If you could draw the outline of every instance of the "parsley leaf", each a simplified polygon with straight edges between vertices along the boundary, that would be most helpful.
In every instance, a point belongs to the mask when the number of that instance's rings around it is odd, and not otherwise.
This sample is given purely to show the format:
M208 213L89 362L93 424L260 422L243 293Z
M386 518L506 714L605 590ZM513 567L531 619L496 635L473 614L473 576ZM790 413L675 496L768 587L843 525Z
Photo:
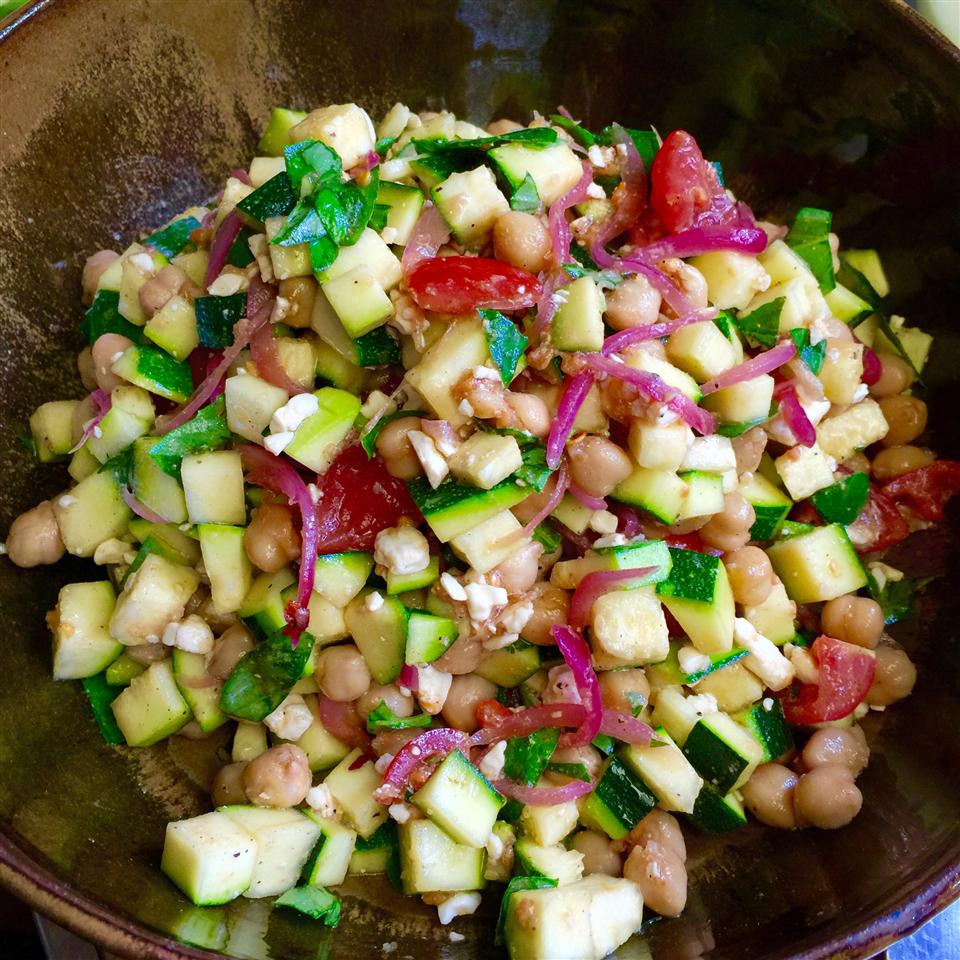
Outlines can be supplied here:
M529 171L521 183L515 189L511 195L509 203L512 210L524 212L534 212L540 210L542 203L536 184Z
M768 303L764 304L745 316L741 315L735 318L735 323L742 334L753 341L767 347L773 347L776 343L778 338L780 322L780 317L785 301L785 297L778 297Z
M766 423L776 415L779 409L779 404L774 401L770 410L766 416L747 421L724 423L718 425L716 429L716 434L732 439L740 436L755 427Z
M501 428L491 431L499 434L513 436L516 440L521 450L522 465L512 476L516 480L538 492L542 492L552 472L546 462L546 448L544 443L526 432L510 428Z
M412 141L417 152L421 154L438 154L500 146L507 143L520 143L531 148L543 148L558 142L559 134L549 126L539 128L526 128L501 135L470 139L449 140L440 138L436 139L416 139Z
M490 355L499 370L504 386L508 386L516 375L528 344L528 339L518 328L515 323L496 310L482 308L477 311L483 323L483 327Z
M338 154L328 146L320 141L307 139L284 148L284 155L287 172L294 190L303 193L302 182L305 177L310 177L309 186L314 186L321 181L341 179L342 165Z
M286 890L275 902L276 906L286 907L297 911L316 920L322 921L325 926L336 927L339 923L341 908L341 902L325 888L311 885L306 885Z
M801 257L805 260L816 278L822 292L827 294L837 286L833 268L833 256L829 241L832 219L832 213L823 209L803 207L797 211L786 238L786 243Z
M552 124L559 127L569 133L574 140L583 146L588 147L592 146L597 143L597 137L584 127L573 120L560 114L553 114L550 118Z
M805 328L794 328L788 332L796 347L798 356L809 368L814 375L819 374L824 361L826 349L826 340L821 340L815 345L811 345L809 331Z
M433 717L426 713L403 718L397 716L383 699L368 715L366 722L367 731L372 735L384 730L398 730L416 728L427 728L431 725Z
M649 172L655 157L661 145L661 139L655 130L641 130L623 127L617 124L612 124L601 129L596 142L607 147L616 143L616 136L618 128L626 132L634 144L643 162L645 171Z
M874 600L880 605L883 612L885 625L890 625L911 618L913 614L915 594L923 590L935 577L912 579L905 578L899 581L887 581L881 589L872 573L867 572L867 588Z
M374 150L380 157L384 156L392 145L396 142L397 138L396 136L378 138Z
M811 502L823 519L829 523L849 524L854 522L860 514L869 497L869 479L866 473L858 472L845 477L836 483L820 490L812 495Z

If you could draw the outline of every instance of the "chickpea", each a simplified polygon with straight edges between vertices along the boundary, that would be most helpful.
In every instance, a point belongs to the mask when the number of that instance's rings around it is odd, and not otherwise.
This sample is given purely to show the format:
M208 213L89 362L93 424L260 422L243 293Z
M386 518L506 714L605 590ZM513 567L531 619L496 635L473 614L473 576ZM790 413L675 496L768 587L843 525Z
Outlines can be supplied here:
M593 497L604 497L613 491L615 487L631 474L633 467L631 459L618 445L604 438L590 435L584 435L570 442L567 448L570 464L571 480L582 490Z
M742 788L744 802L748 809L760 822L772 827L784 829L794 829L798 825L794 807L794 793L799 779L797 774L782 764L771 762L759 766L748 781Z
M495 697L497 688L495 684L475 674L455 675L448 695L441 712L444 719L450 726L468 733L474 732L478 726L476 715L477 705L481 702Z
M317 683L322 693L333 701L346 702L355 700L367 691L371 683L371 676L365 660L355 645L348 644L324 648L317 658L315 674Z
M758 468L769 439L763 428L758 426L751 429L732 440L732 444L736 459L736 468L738 476L748 472L755 472Z
M766 600L772 589L774 579L772 565L765 551L755 546L745 546L726 554L723 560L735 601L745 606L758 606Z
M138 298L141 306L148 317L152 317L155 313L162 309L171 298L179 292L188 279L186 275L180 268L173 264L167 264L155 276L147 280L140 288L138 292Z
M492 121L487 128L487 132L492 136L500 136L507 133L511 133L525 128L522 125L511 119L502 118Z
M189 740L202 740L207 739L212 736L215 731L204 731L196 720L189 722L177 730L174 735Z
M82 275L83 303L89 305L93 301L99 281L102 275L110 265L119 259L120 255L113 250L101 250L88 257L83 268Z
M825 604L821 612L821 629L824 634L842 641L871 649L877 646L884 627L884 615L877 601L848 594L829 601Z
M43 501L35 507L19 515L10 526L6 541L6 550L11 562L20 567L25 568L56 563L63 555L65 551L51 502Z
M250 522L243 535L244 548L253 565L266 572L276 572L300 555L300 536L293 527L292 512L291 508L283 504L269 503L265 502L253 511Z
M682 861L686 860L686 848L685 843L680 825L676 818L662 809L655 807L631 830L626 839L632 845L644 845L651 840L670 850Z
M523 429L537 437L544 438L549 434L551 423L551 415L548 407L542 398L533 394L508 391L505 395L506 402L517 416Z
M355 707L362 720L366 720L367 716L383 701L390 710L398 717L410 717L414 711L414 700L412 695L404 695L397 684L389 684L385 685L373 684L366 689L354 702Z
M569 594L560 588L548 583L544 583L538 586L538 594L532 597L534 608L533 614L520 631L523 638L534 644L549 646L555 643L550 630L553 625L566 623L569 609Z
M630 328L652 324L657 322L661 304L661 295L644 276L636 275L627 279L614 289L606 294L606 304L605 319L614 330L625 330Z
M310 328L314 304L318 288L316 281L311 277L292 277L280 280L278 293L280 297L286 299L290 305L284 317L284 322L293 328Z
M632 849L624 865L623 876L633 882L640 890L645 906L664 916L677 916L682 912L687 900L687 874L684 862L670 849L652 840Z
M210 790L212 803L216 806L247 803L247 796L242 783L243 774L247 766L247 762L240 762L226 765L218 770L213 779Z
M863 472L869 474L871 468L870 459L862 452L857 452L843 462L842 466L851 472Z
M112 365L129 347L133 346L133 341L126 337L119 334L107 333L97 338L91 348L94 367L94 374L98 387L108 394L117 386L123 383L123 379L112 372Z
M388 754L394 756L406 743L420 735L423 731L419 729L402 729L398 730L383 730L374 737L371 743L372 748L378 757Z
M552 476L541 492L533 492L513 507L512 511L521 523L529 523L548 501L555 486L555 481Z
M855 778L868 765L869 751L862 729L858 726L848 728L823 728L816 730L804 747L801 755L804 764L809 771L824 764L835 763L848 767Z
M876 661L874 679L866 698L868 704L876 706L887 706L904 698L912 692L917 678L917 670L906 653L898 647L882 646L875 650Z
M407 436L408 432L421 430L421 420L417 417L404 417L391 421L378 433L376 441L376 450L383 459L387 471L396 478L406 480L412 479L422 474L422 467Z
M879 441L883 447L892 447L910 443L920 435L926 428L928 416L927 406L923 400L913 396L899 395L884 398L879 401L879 405L888 424L888 433Z
M94 364L91 347L87 346L82 349L77 358L77 367L80 378L84 388L90 391L97 389L97 384Z
M531 542L494 568L492 574L498 575L500 584L512 596L517 596L525 593L531 589L536 581L539 574L539 562L543 549L541 545L535 542Z
M604 707L631 715L634 706L627 697L627 693L637 694L643 697L649 703L650 685L642 668L625 669L600 672L599 677L601 696Z
M679 289L696 308L705 308L708 304L708 287L705 279L698 269L678 258L669 258L661 262L660 269L668 275Z
M218 638L206 670L210 676L224 679L229 676L242 656L254 647L253 637L245 626L240 623L236 623L229 628Z
M754 507L738 492L734 491L725 495L723 512L715 515L700 530L701 537L708 545L724 551L736 550L748 543L750 530L755 520Z
M858 814L862 806L863 798L855 783L853 774L848 766L837 763L825 763L802 775L794 788L794 804L798 822L802 825L808 824L823 829L836 829L846 825Z
M622 857L613 847L608 837L593 830L583 830L575 834L571 842L571 848L583 855L583 875L600 874L616 877L621 876L622 866Z
M124 652L127 656L135 662L144 666L148 666L153 663L161 661L167 658L172 652L171 648L159 643L149 644L151 643L129 646L125 647Z
M870 395L876 399L890 397L901 393L912 384L914 377L913 372L908 363L896 355L878 352L877 356L881 363L881 376L869 389Z
M312 785L312 777L307 756L302 749L292 744L283 744L269 749L248 763L241 776L241 782L249 802L259 806L283 808L296 806L304 800Z
M873 477L880 481L890 480L932 463L937 458L931 450L911 445L894 445L880 451L874 459L872 466Z
M539 218L530 213L515 211L510 211L497 219L493 227L493 243L496 258L534 274L542 271L552 250L551 239L547 230Z

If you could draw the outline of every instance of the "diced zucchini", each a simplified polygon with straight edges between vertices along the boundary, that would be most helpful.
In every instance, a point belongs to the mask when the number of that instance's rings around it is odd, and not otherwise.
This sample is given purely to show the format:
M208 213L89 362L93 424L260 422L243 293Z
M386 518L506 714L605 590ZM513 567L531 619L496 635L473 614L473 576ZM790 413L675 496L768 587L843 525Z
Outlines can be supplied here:
M734 602L725 568L718 558L692 551L670 548L673 564L669 578L656 586L657 594L679 623L697 649L708 654L726 652L732 648L733 638Z
M359 394L363 383L364 373L361 367L347 359L325 341L320 339L314 339L311 345L315 356L315 377L335 387ZM381 331L388 339L390 336Z
M523 527L509 510L503 510L498 513L474 525L468 530L453 537L449 542L453 552L479 573L486 573L516 553L525 543L519 535Z
M187 602L199 586L200 576L194 569L167 561L156 553L149 553L137 569L128 576L110 619L110 634L122 643L129 645L140 645L147 642L156 642L168 624L182 617Z
M282 595L282 591L296 581L296 577L287 566L273 574L263 573L254 580L238 611L238 615L258 636L265 637L272 635L285 625Z
M641 349L629 352L625 358L627 365L632 368L655 374L661 378L667 384L679 390L695 402L699 402L701 398L701 392L699 386L694 378L674 365L647 351Z
M178 403L185 403L193 391L193 383L189 365L176 360L163 350L153 346L134 346L129 347L112 365L111 369L116 375L144 389Z
M554 346L561 351L598 351L603 344L604 334L603 314L604 302L599 289L591 277L585 276L577 279L558 290L554 295L559 304L551 322L551 339Z
M257 146L258 152L272 156L282 156L284 148L293 142L291 138L291 129L306 117L305 112L278 107L272 109L271 116Z
M848 459L856 452L880 440L887 434L888 424L878 403L870 397L834 416L821 421L817 428L817 440L824 453L832 457L838 462Z
M782 581L791 600L800 603L810 603L830 600L848 593L854 593L866 585L867 577L862 565L843 527L834 523L772 545L767 551L775 572Z
M670 643L670 652L665 660L648 665L645 672L652 687L657 689L674 685L691 685L696 684L707 676L729 667L745 657L746 652L740 648L710 655L704 654L705 663L693 672L686 672L680 667L678 654L681 644L675 641Z
M183 296L176 294L148 320L144 328L144 335L178 361L186 360L199 343L194 305Z
M737 662L720 671L708 675L696 685L696 694L711 694L715 699L720 709L729 712L734 712L742 709L749 704L757 700L763 695L764 685L743 663Z
M141 543L146 543L147 539L152 539L155 548L153 552L157 552L167 560L187 566L194 566L202 559L198 541L171 524L154 524L140 518L132 518L129 524L130 533Z
M703 383L714 378L737 363L737 359L733 346L711 319L687 325L674 333L669 338L666 346L667 356L672 364L691 376L699 383Z
M337 886L343 882L347 874L350 861L355 849L357 834L337 821L321 817L309 809L305 814L320 827L321 835L304 868L304 880L311 885L321 887Z
M364 266L358 266L323 284L323 291L349 336L357 338L386 323L393 313L393 304L372 273Z
M354 764L361 756L361 751L355 748L327 775L324 782L333 795L338 807L342 809L347 823L363 838L369 838L387 818L387 808L376 801L373 794L381 782L381 777L370 760L354 768Z
M523 875L547 877L557 881L558 886L565 886L580 880L583 874L583 855L578 851L565 849L560 843L546 846L534 843L529 839L523 838L515 844L516 867Z
M633 745L624 748L622 755L623 761L642 781L656 797L660 807L665 810L691 813L703 783L702 779L679 748L670 738L665 729L661 728L656 731L656 739L659 743L646 746Z
M320 291L315 295L310 325L324 343L352 367L371 367L398 362L400 358L400 349L396 340L383 328L378 328L355 340L349 337L325 295ZM338 382L318 364L317 373L343 389L355 390L351 381Z
M451 479L445 480L435 491L424 477L408 482L407 487L413 499L433 532L441 542L445 543L515 505L529 495L529 490L509 480L504 481L488 491L482 491Z
M172 655L173 675L181 694L201 730L205 732L213 731L227 722L227 717L220 708L219 701L220 685L208 686L196 686L192 681L207 678L206 660L203 654L192 653L175 648Z
M796 604L789 599L783 583L778 581L773 587L763 603L753 607L745 607L743 611L744 616L760 634L779 646L793 640L796 632L795 626Z
M246 522L246 506L244 492L243 470L240 455L237 451L223 450L185 456L181 464L181 477L190 523L242 525Z
M862 274L881 298L887 296L890 291L890 286L877 250L872 249L862 249L858 250L844 250L840 256L841 260L847 263Z
M116 722L129 746L148 746L158 742L175 732L188 722L191 716L190 709L181 694L174 679L172 666L169 660L155 662L143 673L133 679L111 705Z
M688 491L686 483L672 470L654 469L643 467L636 467L629 477L618 485L612 493L613 498L622 502L642 508L667 525L676 522L686 500Z
M529 836L535 843L545 847L560 843L576 828L579 817L578 807L574 800L548 806L524 805L520 818L519 824L525 835Z
M378 188L377 203L388 207L385 226L382 236L389 230L389 243L402 246L406 244L423 207L424 199L423 193L415 186L387 181L381 181Z
M234 736L232 745L231 758L234 763L250 761L263 754L268 748L266 728L262 724L239 720Z
M774 461L776 469L782 480L790 496L797 501L805 499L820 490L830 486L834 483L833 467L825 453L818 444L814 443L811 447L797 445L789 449Z
M740 483L739 492L755 509L755 521L750 531L751 539L759 541L773 540L777 535L783 522L793 505L791 499L769 481L759 471L743 478Z
M456 622L449 618L412 610L409 617L405 661L411 664L422 664L429 663L439 658L458 637L458 628Z
M98 429L86 442L85 446L101 462L105 462L151 430L154 422L154 406L148 392L136 386L121 383L111 393L111 407L100 422Z
M309 248L307 243L286 245L286 246L269 242L267 247L272 269L277 280L312 276L313 270ZM263 228L268 241L272 241L280 232L287 220L285 215L265 216ZM288 178L286 172L272 179L279 183ZM238 209L250 203L255 198L251 197L241 202ZM261 189L267 189L273 181L268 181Z
M397 574L388 569L386 579L388 596L400 595L424 588L433 583L440 576L439 565L439 556L432 556L426 568L420 571L404 574Z
M476 674L504 688L512 688L517 686L535 673L541 667L540 648L521 639L510 645L495 651L486 658L475 670Z
M403 666L406 646L409 613L396 598L383 596L375 591L365 591L350 601L344 612L344 619L348 630L361 653L375 681L382 684L390 683L397 679ZM370 598L379 597L379 601Z
M702 831L709 834L723 834L744 825L747 821L742 802L735 793L721 794L708 784L704 785L697 798L690 820Z
M252 580L252 567L244 547L245 528L218 524L199 524L198 529L204 566L210 581L213 608L216 613L223 614L236 612L241 606L251 586Z
M666 729L672 739L680 746L684 745L692 729L706 714L697 697L686 697L679 686L670 686L657 691L654 698L654 708L652 714L652 722ZM710 713L716 712L711 708Z
M334 606L344 607L360 592L373 570L374 562L371 554L360 551L332 554L323 554L317 557L315 569L314 591L329 600Z
M290 399L286 391L249 374L230 376L225 382L225 403L227 422L232 432L254 443L262 443L264 430L266 430L274 413Z
M435 204L457 240L462 244L479 246L498 218L509 210L509 204L497 186L494 176L489 168L482 166L466 172L454 172L430 192Z
M643 819L657 803L657 799L647 786L616 756L611 756L605 763L604 769L594 790L584 801L582 811L585 818L615 840L625 837L635 825Z
M322 285L347 273L358 266L365 266L385 291L389 291L399 283L402 278L402 272L399 259L377 233L369 228L365 228L355 245L342 247L333 263L326 270L317 273L317 279Z
M707 283L709 302L722 310L732 309L739 310L745 308L757 291L763 289L769 281L766 271L755 257L733 251L716 251L692 258L689 263L700 271Z
M775 383L771 376L764 374L746 381L718 390L704 399L705 408L717 414L721 420L727 423L748 423L766 418L771 408Z
M135 661L126 654L122 654L111 662L104 672L105 680L109 686L118 687L127 686L132 679L145 671L145 666Z
M68 493L53 500L53 508L61 538L67 551L73 555L85 557L92 556L98 546L106 540L123 536L132 513L122 497L119 485L110 471L93 473L74 487Z
M535 184L542 203L547 207L571 189L581 178L583 170L581 162L571 148L563 142L543 148L533 148L520 143L506 143L491 150L488 155L505 177L515 191L529 175Z
M122 645L110 635L108 627L115 604L114 590L109 581L68 584L61 588L51 624L53 635L53 675L55 680L76 679L94 676L106 668L122 652Z
M690 427L680 420L667 424L652 424L636 419L631 425L628 436L628 445L638 467L670 473L677 470L683 462L693 437Z
M73 446L72 434L74 413L80 402L75 400L48 402L40 405L30 417L29 424L36 448L38 459L42 462L49 462L67 455Z
M595 511L590 507L582 503L570 494L565 494L558 505L553 509L551 516L575 533L582 534L588 527Z
M348 875L387 874L394 885L399 887L399 875L400 871L397 826L395 821L388 819L368 838L357 836L354 852L349 863Z
M688 486L687 496L678 516L679 520L710 516L722 512L724 504L723 479L720 473L694 470L680 473L680 477Z
M252 157L248 170L248 176L253 187L259 187L286 169L285 156L281 155L263 156Z
M863 370L863 343L828 338L821 371L818 376L823 386L826 399L834 404L846 406L856 403L856 393L860 389Z
M726 794L736 789L748 780L756 768L763 760L763 749L759 742L746 730L725 713L717 713L703 717L692 729L683 747L683 753L703 779L721 793Z
M522 456L516 437L478 431L465 441L448 460L451 473L458 479L481 489L490 490L522 467Z
M484 873L485 849L456 843L448 834L428 819L416 819L400 825L398 831L402 886L405 894L481 890L485 885Z
M325 728L317 715L317 707L315 698L309 695L305 699L314 716L314 721L295 744L303 750L308 759L310 769L315 772L329 770L341 762L350 753L350 748L335 737Z
M771 697L734 715L733 719L745 727L757 740L763 748L763 763L775 760L793 748L794 742L791 728L787 725L779 699Z
M594 602L591 613L591 637L596 654L602 653L632 665L655 663L664 659L669 652L669 638L667 625L653 585L625 590L611 591L598 597Z
M318 410L301 423L290 442L284 449L284 453L308 468L319 473L323 472L333 460L340 444L350 431L360 411L360 401L358 397L346 391L331 387L323 387L315 392L319 405Z
M866 301L841 284L837 283L834 289L825 294L825 300L832 314L836 319L849 323L859 317L873 312L872 306Z
M134 494L141 502L173 524L181 524L187 521L187 509L183 490L177 479L163 471L149 452L156 442L156 437L142 437L134 441L133 453L132 488Z

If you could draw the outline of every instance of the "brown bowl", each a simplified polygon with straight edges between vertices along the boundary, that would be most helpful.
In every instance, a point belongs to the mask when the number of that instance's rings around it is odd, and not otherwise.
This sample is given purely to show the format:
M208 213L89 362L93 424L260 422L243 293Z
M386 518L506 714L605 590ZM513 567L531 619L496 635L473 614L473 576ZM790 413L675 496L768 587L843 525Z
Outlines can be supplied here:
M0 531L22 510L66 485L62 469L40 469L18 442L30 411L42 400L80 395L74 368L83 256L101 247L124 247L137 233L213 192L229 168L246 163L272 104L299 107L357 99L377 114L398 98L417 108L447 106L475 121L563 104L592 124L611 120L693 130L757 211L785 214L803 202L830 207L845 244L878 247L890 269L897 309L939 336L927 374L934 443L943 454L960 453L954 403L958 375L960 82L959 53L899 3L857 0L685 0L508 3L503 0L332 3L298 0L38 0L0 26L0 405ZM0 594L3 619L0 766L0 880L41 911L120 954L141 958L240 956L285 958L378 957L385 942L398 942L396 956L460 958L492 956L490 914L457 923L468 939L457 946L430 919L431 911L377 883L352 890L345 900L345 919L335 934L251 900L205 911L189 905L157 870L165 820L202 809L206 758L183 739L145 751L113 750L101 743L77 685L51 683L44 616L62 582L90 574L81 563L25 572L1 561ZM915 694L896 708L868 719L875 752L863 779L865 811L846 830L789 834L749 827L722 841L691 840L691 899L682 919L654 924L645 941L619 951L620 958L854 958L867 956L913 928L958 895L960 840L960 566L949 530L915 536L905 553L912 573L942 572L901 637L922 669Z

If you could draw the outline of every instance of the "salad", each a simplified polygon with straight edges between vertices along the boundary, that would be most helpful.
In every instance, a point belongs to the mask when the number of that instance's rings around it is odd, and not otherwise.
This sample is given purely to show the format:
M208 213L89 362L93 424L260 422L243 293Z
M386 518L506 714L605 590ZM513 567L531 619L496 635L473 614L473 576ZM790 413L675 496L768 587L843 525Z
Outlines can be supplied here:
M885 627L909 616L917 584L881 559L886 549L938 520L960 484L960 466L915 443L927 426L921 379L932 338L888 311L888 280L875 250L841 250L827 210L802 207L787 226L757 221L688 133L608 126L594 133L565 113L480 128L447 112L417 114L397 103L376 126L359 105L274 111L249 168L232 171L214 202L191 208L121 252L96 252L83 267L82 399L43 403L29 419L33 450L41 462L67 462L71 486L13 521L3 552L22 568L85 556L100 569L63 588L49 616L55 680L79 680L107 743L145 748L171 737L210 738L230 756L210 784L212 812L168 824L160 867L195 905L262 897L335 926L346 876L384 873L402 892L435 907L441 925L477 911L484 893L500 902L495 938L517 960L603 958L640 929L645 915L678 916L687 902L686 837L739 830L751 817L773 829L843 828L862 808L856 780L870 758L860 720L910 694L917 671Z

